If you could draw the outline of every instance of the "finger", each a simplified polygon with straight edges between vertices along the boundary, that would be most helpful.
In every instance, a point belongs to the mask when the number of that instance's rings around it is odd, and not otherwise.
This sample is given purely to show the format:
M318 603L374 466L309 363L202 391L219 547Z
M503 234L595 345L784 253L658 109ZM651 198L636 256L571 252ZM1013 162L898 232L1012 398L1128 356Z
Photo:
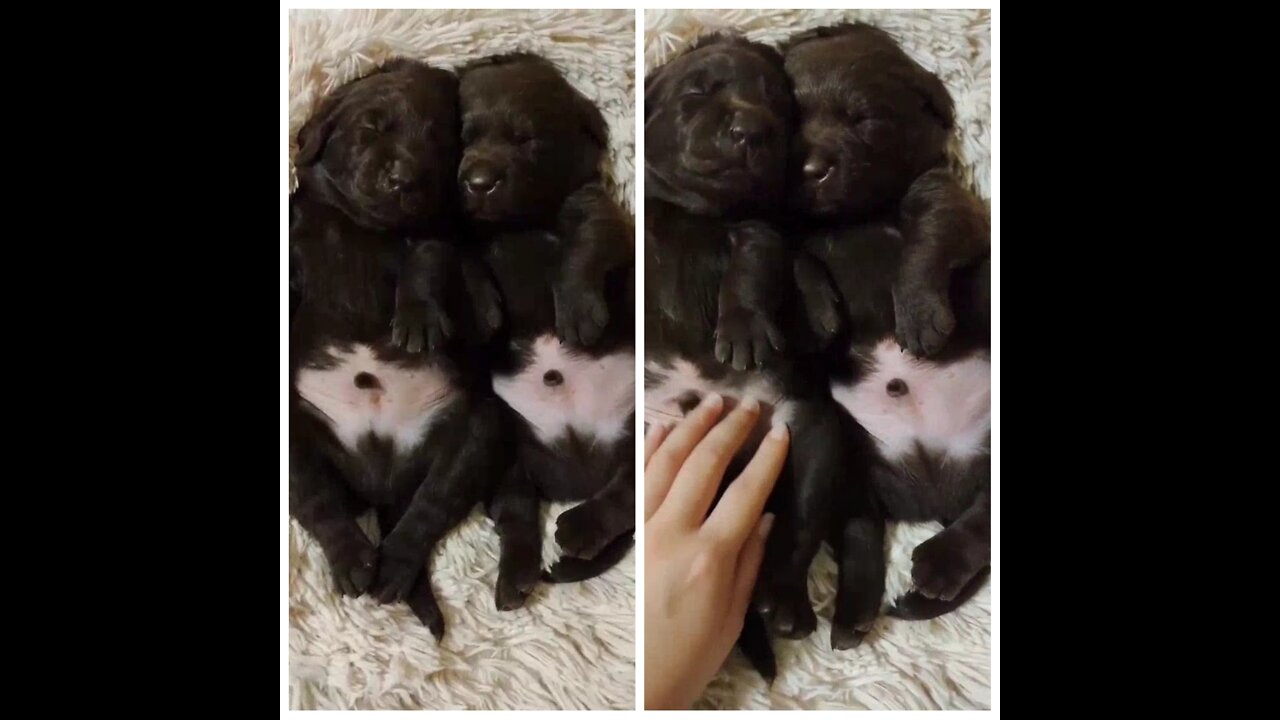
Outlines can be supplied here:
M404 326L393 322L393 327L392 344L398 346L404 346L405 341L406 330Z
M785 424L778 424L766 437L745 469L729 486L704 524L702 530L713 542L722 543L724 547L737 548L746 540L759 518L785 463L789 444L789 433Z
M748 338L734 343L733 352L733 361L732 365L736 370L745 371L752 364L750 356L750 342Z
M752 527L754 531L750 533L738 556L735 571L734 583L728 616L736 621L742 620L747 612L765 552L766 542L774 520L774 514L762 515Z
M704 397L697 407L670 431L667 438L655 452L647 464L645 470L645 519L652 517L663 503L678 471L695 448L719 418L724 406L723 398L716 393Z
M659 446L669 433L671 429L671 425L664 423L659 423L651 425L645 438L644 455L644 461L646 470L650 459Z
M758 420L759 402L752 399L743 401L706 435L683 463L657 514L669 516L672 521L699 528L704 520L729 463L745 441Z
M424 340L421 328L411 328L409 332L407 345L406 349L411 353L419 353L422 349Z

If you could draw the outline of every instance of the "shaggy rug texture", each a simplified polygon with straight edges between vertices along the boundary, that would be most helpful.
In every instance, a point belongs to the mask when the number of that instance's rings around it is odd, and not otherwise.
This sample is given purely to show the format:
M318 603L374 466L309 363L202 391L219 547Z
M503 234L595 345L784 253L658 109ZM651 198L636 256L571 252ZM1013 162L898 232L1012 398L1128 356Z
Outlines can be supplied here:
M990 675L991 605L990 585L957 612L932 621L912 622L882 618L862 646L851 651L834 652L828 644L837 570L828 550L824 548L810 574L810 593L820 617L817 632L802 641L775 640L779 675L769 688L737 652L700 700L697 707L727 709L868 709L891 710L990 709ZM646 11L644 25L645 67L649 71L691 44L698 36L716 31L732 31L773 46L802 30L844 21L864 21L890 32L913 58L942 78L956 103L957 130L952 149L952 167L982 198L989 198L990 134L990 28L988 11L958 10L891 11L887 10L774 10L706 11ZM935 523L892 527L889 540L891 550L887 601L910 586L911 550L942 527Z
M597 579L571 585L539 585L522 610L498 613L493 602L499 543L490 522L477 510L436 547L430 576L448 625L439 645L404 605L380 606L369 598L349 599L335 594L324 555L312 538L291 519L288 535L289 659L290 708L299 709L630 709L635 707L635 577L633 555ZM618 199L631 209L634 183L634 12L573 10L523 11L293 11L289 17L289 158L294 157L296 133L326 92L396 56L415 57L449 69L490 54L524 51L539 53L557 65L575 87L598 105L609 125L611 143L607 166ZM554 520L563 504L545 509L544 568L555 559Z

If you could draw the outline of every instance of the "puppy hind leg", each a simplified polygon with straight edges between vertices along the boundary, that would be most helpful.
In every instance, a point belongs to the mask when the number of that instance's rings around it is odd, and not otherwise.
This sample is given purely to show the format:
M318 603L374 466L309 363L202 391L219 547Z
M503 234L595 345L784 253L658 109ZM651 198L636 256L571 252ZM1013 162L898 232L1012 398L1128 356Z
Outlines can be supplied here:
M320 420L309 413L299 411L291 414L289 493L289 511L321 546L329 563L337 593L355 597L367 591L373 579L378 559L376 549L356 523L356 518L365 507L351 491L342 472L332 458L333 453L341 452L341 447L325 447L326 443L337 445L330 431Z
M885 585L886 570L884 522L881 518L861 514L847 518L839 527L833 529L832 544L838 564L837 589L831 635L831 647L836 650L851 649L860 645L880 613Z
M627 458L615 471L610 481L593 497L577 506L564 511L557 519L556 540L566 556L587 560L596 557L613 541L625 533L633 531L635 526L635 483L634 460Z
M498 579L495 588L495 605L501 611L513 610L523 606L528 595L535 587L541 568L541 531L539 519L539 502L535 487L522 466L517 462L511 466L486 506L486 512L493 521L501 542Z
M848 455L849 431L837 407L827 401L798 404L792 426L792 447L788 456L785 474L776 487L773 498L777 508L777 520L768 540L765 558L756 590L756 605L774 631L781 636L794 639L805 637L816 628L816 619L808 593L808 572L813 559L830 526L837 484L849 474L851 460Z
M430 461L425 480L420 483L400 520L383 539L378 577L375 586L376 598L383 603L408 600L411 594L425 608L427 604L423 594L430 595L430 583L425 575L421 584L418 579L428 567L431 551L440 538L465 518L473 506L485 498L511 459L504 451L501 419L497 407L487 401L473 411L460 414L454 434L458 443L453 454L439 456ZM429 463L424 459L415 465L423 466Z
M954 522L915 548L912 555L912 592L897 601L898 608L894 614L900 617L926 617L935 612L947 612L975 593L981 586L980 577L990 570L990 461L988 457L975 462L969 474L979 488L973 500ZM937 601L928 604L924 600Z

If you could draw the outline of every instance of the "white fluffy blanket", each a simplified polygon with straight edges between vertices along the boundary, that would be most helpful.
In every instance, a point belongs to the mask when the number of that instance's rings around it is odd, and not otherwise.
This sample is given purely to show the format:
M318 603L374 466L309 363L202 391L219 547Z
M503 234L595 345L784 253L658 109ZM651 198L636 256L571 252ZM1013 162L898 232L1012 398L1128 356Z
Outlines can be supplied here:
M335 594L321 548L292 520L289 529L289 703L293 709L632 709L635 703L634 614L636 609L633 555L600 577L577 585L540 585L522 610L500 614L493 605L498 545L491 523L477 511L437 546L430 575L448 624L443 642L439 645L404 605L383 607L367 598L347 599ZM558 66L573 85L598 105L608 122L611 139L610 167L619 199L631 208L634 180L634 11L566 10L529 11L295 11L290 13L289 128L292 158L296 133L325 93L394 56L410 56L451 69L485 55L522 50L542 54ZM544 567L554 558L554 507L545 511Z
M918 623L882 618L866 642L853 651L834 652L828 643L837 569L824 548L810 574L810 593L817 606L819 624L816 633L801 641L775 640L779 674L769 689L737 652L698 703L702 708L779 709L868 709L889 710L990 709L990 588L984 589L959 611L935 620ZM699 35L718 30L736 31L751 39L775 45L798 31L837 22L862 20L889 31L913 58L942 78L956 103L958 137L953 149L953 166L983 198L989 197L990 135L990 35L987 10L850 11L792 10L690 11L646 11L644 26L645 70L650 70L689 45ZM941 527L937 523L917 526L898 525L890 534L891 557L888 598L894 597L908 588L911 550Z

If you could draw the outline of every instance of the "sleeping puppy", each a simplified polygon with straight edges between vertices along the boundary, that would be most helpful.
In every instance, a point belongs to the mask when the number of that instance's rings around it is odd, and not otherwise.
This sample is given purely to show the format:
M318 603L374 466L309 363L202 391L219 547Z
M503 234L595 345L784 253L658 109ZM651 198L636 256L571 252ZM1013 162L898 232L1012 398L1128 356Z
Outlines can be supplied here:
M503 543L536 570L540 543L537 509L539 497L557 501L585 501L558 516L555 537L563 555L546 576L553 581L583 580L609 568L629 552L634 528L634 245L631 219L613 202L600 179L599 164L608 140L605 124L596 106L571 87L551 63L531 54L489 57L460 70L463 153L458 180L476 254L491 273L504 304L505 322L492 363L494 392L519 416L519 468L527 477L512 479L499 495L507 522L498 524Z
M675 422L710 392L722 394L730 405L747 398L760 401L762 421L725 477L734 477L772 423L788 423L793 445L769 505L777 515L762 570L758 606L765 616L749 614L740 645L761 673L771 679L776 671L763 619L780 635L799 638L817 625L807 594L807 571L830 522L830 502L812 503L806 499L817 495L829 500L846 462L847 418L831 400L825 377L806 364L804 349L809 342L792 271L792 252L773 227L784 211L787 147L793 127L793 106L780 55L768 47L735 37L709 36L649 75L645 83L645 206L646 298L645 412L648 422Z
M410 60L396 60L332 92L300 131L296 160L299 188L291 198L290 255L290 512L323 547L339 592L354 596L371 589L381 602L407 600L416 616L440 639L445 625L424 570L433 544L483 498L510 464L500 402L486 391L487 378L470 371L465 349L483 343L485 329L471 319L472 295L496 305L496 298L477 272L462 272L453 243L453 178L458 161L457 82L453 74ZM356 524L358 514L374 508L383 539L376 548Z
M913 589L898 600L892 614L909 618L935 617L959 605L981 586L989 566L990 481L989 226L983 206L944 169L944 146L953 125L952 102L940 80L911 60L884 31L861 24L814 30L793 38L784 54L801 118L793 165L795 207L812 220L805 229L804 250L820 264L805 296L815 331L833 339L825 363L832 376L832 393L857 422L853 441L872 450L857 471L869 473L875 508L845 508L842 543L836 546L841 569L832 640L837 649L857 645L866 629L867 587L883 592L883 520L941 520L947 528L914 550ZM817 276L829 272L827 286Z
M930 356L942 350L955 324L947 290L954 269L972 266L989 253L989 230L984 206L946 170L945 146L954 124L953 102L941 81L909 58L887 33L863 23L815 29L790 39L785 61L802 117L801 128L793 147L793 206L803 214L831 222L885 220L894 223L903 234L904 252L893 291L899 344L918 356Z

